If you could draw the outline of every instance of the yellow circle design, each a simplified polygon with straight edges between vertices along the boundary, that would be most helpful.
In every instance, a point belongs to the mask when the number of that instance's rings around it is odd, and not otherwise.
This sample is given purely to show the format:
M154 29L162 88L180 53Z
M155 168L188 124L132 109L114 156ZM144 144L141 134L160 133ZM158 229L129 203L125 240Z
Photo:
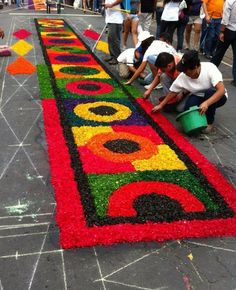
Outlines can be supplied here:
M127 119L132 113L132 111L126 106L117 103L102 101L98 102L97 102L82 104L77 105L74 109L75 114L80 117L84 119L89 120L101 122L110 122L114 121ZM96 114L88 109L101 107L102 106L109 107L114 109L117 111L113 114L108 116L109 115L100 115Z

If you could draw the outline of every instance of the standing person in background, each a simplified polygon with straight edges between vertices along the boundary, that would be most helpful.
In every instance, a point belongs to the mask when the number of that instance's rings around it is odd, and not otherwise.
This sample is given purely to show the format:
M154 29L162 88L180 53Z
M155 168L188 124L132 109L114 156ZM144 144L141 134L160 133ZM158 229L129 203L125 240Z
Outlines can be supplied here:
M155 9L156 9L156 1L158 0L141 0L141 15L140 13L139 18L140 24L141 26L144 31L149 31L150 29L151 24Z
M123 42L123 48L126 49L126 44L127 40L130 30L132 35L134 47L135 47L138 42L138 28L139 20L138 15L140 12L140 0L131 0L130 3L130 13L128 14L126 14L126 18L124 22Z
M117 59L121 52L120 46L121 42L121 34L122 28L123 18L122 14L120 10L121 9L120 4L123 0L105 0L105 21L107 25L108 31L108 45L110 56L104 58L104 61L109 62L110 65L114 65L118 64L118 63Z
M61 14L61 1L63 0L56 0L57 14Z
M160 38L161 24L161 18L162 14L164 7L163 9L164 4L164 0L157 0L156 5L156 22L157 26L156 33L156 39L159 39Z
M226 51L230 45L232 46L233 56L233 65L232 69L233 79L231 83L234 86L236 86L236 0L226 0L224 4L223 15L219 37L219 41L214 55L211 61L213 63L217 66L219 66L223 58Z
M161 18L161 33L163 33L165 32L169 34L171 38L171 42L172 44L173 36L174 32L177 27L179 20L180 6L180 2L181 4L182 0L164 0L164 9Z
M82 2L83 12L86 13L87 5L87 4L86 0L82 0Z
M49 14L51 13L51 7L52 3L51 0L46 0L46 13ZM17 3L17 6L18 7L21 7L19 6L18 5Z
M216 47L217 43L218 36L220 32L221 23L223 10L224 0L202 0L203 4L203 9L205 16L202 26L201 47L201 49L205 55L207 59L211 59Z
M16 5L18 8L22 7L22 1L20 0L16 0ZM50 13L50 12L49 11L49 13Z
M178 24L177 25L177 47L176 49L177 51L182 53L183 47L184 37L184 33L187 25L189 21L189 11L193 0L185 0L186 6L186 8L184 8L180 11Z
M4 30L0 28L0 38L2 38L3 39L5 35L4 32Z
M202 0L192 0L188 14L189 14L189 23L188 21L185 31L186 50L187 49L191 49L190 44L191 34L193 28L194 31L194 37L193 48L194 50L198 50L199 46L200 35L202 26L202 20L200 17L200 12L202 4Z
M98 0L93 0L93 4L92 2L93 6L93 11L95 12L99 12L100 10L100 1Z
M128 37L130 33L131 29L131 19L126 17L123 23L122 41L122 51L126 50L127 48L127 43Z

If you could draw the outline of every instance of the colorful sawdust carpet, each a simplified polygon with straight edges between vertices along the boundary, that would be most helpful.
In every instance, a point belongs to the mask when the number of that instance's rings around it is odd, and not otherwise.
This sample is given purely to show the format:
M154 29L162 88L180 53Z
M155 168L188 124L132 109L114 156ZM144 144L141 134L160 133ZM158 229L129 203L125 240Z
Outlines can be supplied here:
M138 91L133 87L124 87L103 66L64 20L38 19L36 25L47 65L38 65L38 74L41 91L49 156L57 205L56 219L60 229L60 240L63 248L90 246L100 244L107 245L120 242L155 241L193 237L225 236L236 234L236 191L209 161L196 150L161 114L151 115L151 104L142 100Z

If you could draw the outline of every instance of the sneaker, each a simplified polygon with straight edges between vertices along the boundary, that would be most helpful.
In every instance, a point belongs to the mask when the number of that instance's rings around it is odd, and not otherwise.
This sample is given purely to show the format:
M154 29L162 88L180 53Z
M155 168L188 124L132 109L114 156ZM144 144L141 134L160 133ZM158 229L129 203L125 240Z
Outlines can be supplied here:
M209 60L211 60L212 59L212 55L208 54L206 54L205 57L206 58Z
M155 89L159 89L163 88L162 84L160 83L155 87L153 88ZM145 85L144 87L145 89L149 89L151 85L150 83L149 85Z
M113 58L111 56L107 56L102 59L106 62L107 62L111 61Z
M199 54L204 55L205 55L205 53L203 49L204 48L199 48L198 52L199 50Z
M208 134L216 134L216 128L213 126L209 127L209 126L201 131L203 132L201 133Z
M119 62L115 59L111 59L108 63L111 65L117 65L118 63Z
M236 80L232 80L231 83L231 85L236 87Z
M127 48L127 46L125 45L122 46L122 51L125 51Z

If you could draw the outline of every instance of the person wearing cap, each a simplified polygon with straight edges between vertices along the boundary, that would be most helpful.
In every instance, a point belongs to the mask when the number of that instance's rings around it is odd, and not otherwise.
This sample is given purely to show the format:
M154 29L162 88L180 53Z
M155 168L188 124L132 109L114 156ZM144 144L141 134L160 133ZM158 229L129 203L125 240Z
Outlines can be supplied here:
M184 107L184 111L195 105L199 106L200 114L206 114L208 125L209 126L205 129L205 133L212 132L215 114L217 108L222 106L226 103L227 99L227 93L223 81L221 73L215 65L209 62L200 62L198 52L194 50L186 51L181 60L177 65L177 68L181 73L173 83L170 88L170 92L162 102L153 108L152 112L154 113L159 111L163 109L168 102L174 98L176 98L178 94L182 92L188 94L185 103Z
M173 46L169 44L169 35L165 33L163 33L160 38L160 40L154 40L143 55L143 59L141 64L136 71L129 81L124 84L128 85L132 84L135 79L141 74L146 67L147 64L149 64L152 74L153 79L156 76L157 72L157 68L155 67L155 63L158 56L161 52L166 52L170 53L174 55L177 54L177 53Z
M122 78L127 78L134 74L141 63L143 58L143 55L154 40L155 39L153 35L152 35L147 31L143 31L139 34L138 38L138 42L136 46L136 48L130 48L125 50L121 53L117 59L118 63L118 68L119 76ZM140 76L141 79L144 79L145 75L144 73L141 73Z
M135 47L137 48L143 43L149 39L155 40L154 35L150 34L150 32L148 31L141 31L138 35L138 41Z
M141 63L142 59L142 55L140 51L141 51L140 47L136 48L131 48L127 49L121 53L117 59L118 63L118 69L119 75L120 77L125 79L129 77L136 72L136 70ZM145 73L141 73L140 77L143 79L145 77Z

